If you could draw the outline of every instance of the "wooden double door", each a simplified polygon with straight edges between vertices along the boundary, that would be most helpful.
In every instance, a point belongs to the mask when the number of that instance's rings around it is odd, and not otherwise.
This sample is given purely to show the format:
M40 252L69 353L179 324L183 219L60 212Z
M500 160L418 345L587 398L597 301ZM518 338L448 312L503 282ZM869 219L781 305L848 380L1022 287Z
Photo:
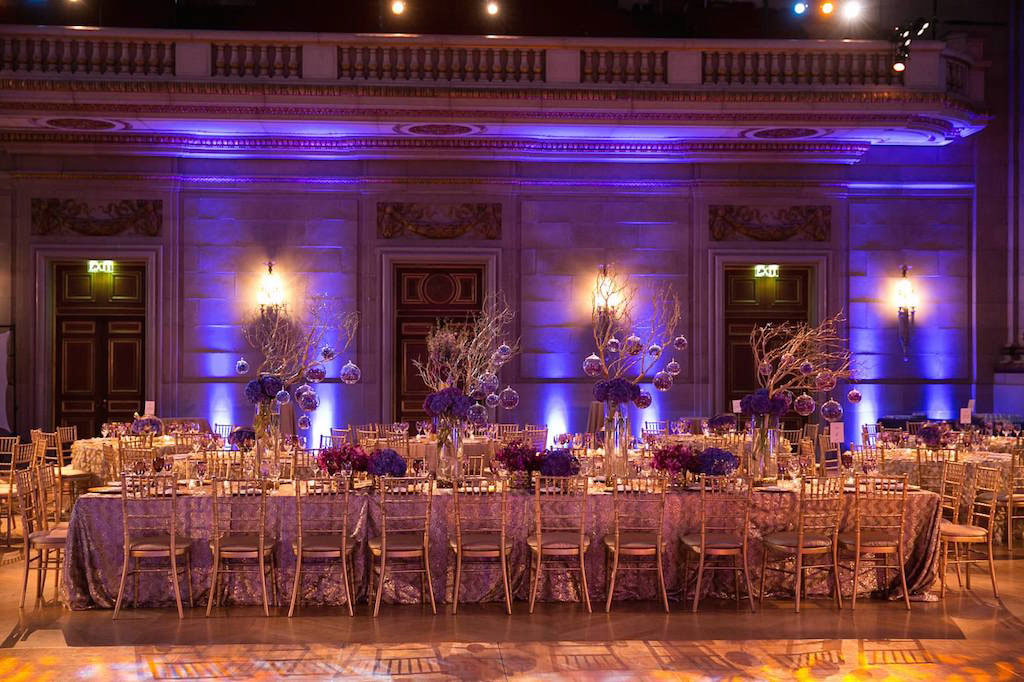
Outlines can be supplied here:
M764 270L759 273L754 264L726 266L724 271L725 387L725 404L720 408L729 413L732 409L732 401L740 399L757 388L756 372L749 343L751 329L768 323L797 322L808 322L812 303L813 267L797 265L779 265L776 276L763 276Z
M53 264L52 274L54 311L55 387L54 421L56 425L76 425L81 438L97 435L103 422L130 421L135 412L143 413L146 390L145 378L146 346L146 269L144 264L116 263L113 272L89 272L88 262L62 262Z
M407 421L411 423L428 418L423 409L423 402L429 391L416 370L412 360L427 361L426 337L431 328L440 320L463 321L482 309L485 295L484 264L399 264L394 266L395 317L394 396L393 413L395 421Z

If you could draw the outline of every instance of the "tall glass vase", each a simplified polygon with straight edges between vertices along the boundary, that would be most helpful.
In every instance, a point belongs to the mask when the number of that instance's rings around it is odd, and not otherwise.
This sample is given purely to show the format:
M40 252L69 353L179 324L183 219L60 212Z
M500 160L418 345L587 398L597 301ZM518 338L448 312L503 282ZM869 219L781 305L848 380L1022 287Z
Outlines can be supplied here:
M751 443L749 463L750 472L756 482L777 482L778 475L777 460L776 460L778 440L777 418L770 415L754 416L751 421Z
M258 402L253 422L253 428L255 435L255 444L251 452L252 460L248 465L251 469L250 474L254 476L259 474L263 466L276 456L277 449L280 438L280 407L276 400Z
M446 480L452 480L458 473L458 464L460 460L461 436L462 423L456 419L443 419L437 424L438 444L438 460L436 473L439 479Z
M607 475L623 476L627 475L629 438L627 431L625 412L622 405L610 401L606 402L605 436L605 471Z

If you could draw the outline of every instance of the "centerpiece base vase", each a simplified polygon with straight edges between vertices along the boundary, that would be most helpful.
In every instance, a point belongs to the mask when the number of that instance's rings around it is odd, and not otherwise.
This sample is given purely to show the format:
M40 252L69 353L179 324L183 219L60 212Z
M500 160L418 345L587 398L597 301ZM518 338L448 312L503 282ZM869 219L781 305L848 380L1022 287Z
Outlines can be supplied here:
M778 442L778 430L770 416L764 416L762 421L752 420L751 437L751 444L749 462L750 473L756 485L772 485L778 482L777 450Z
M608 416L605 423L605 472L607 476L628 476L629 435L626 427L626 420L620 406L609 403L606 413Z

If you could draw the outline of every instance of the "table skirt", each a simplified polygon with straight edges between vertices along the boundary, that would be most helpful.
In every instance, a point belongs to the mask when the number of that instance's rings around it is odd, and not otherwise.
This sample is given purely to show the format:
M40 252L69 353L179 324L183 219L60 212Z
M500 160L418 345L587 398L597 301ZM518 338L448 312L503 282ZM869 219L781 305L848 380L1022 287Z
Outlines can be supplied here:
M72 609L113 608L121 570L123 536L120 498L87 495L78 499L71 517L61 589L63 601ZM912 595L925 597L937 574L939 497L929 492L909 493L904 538L908 587ZM210 548L212 497L202 493L178 498L179 531L191 539L192 590L197 605L206 605L212 561ZM694 492L669 493L665 517L665 573L670 599L684 599L682 535L699 532L699 494ZM267 534L275 549L276 585L279 604L288 604L296 565L292 545L296 531L295 499L292 495L279 494L268 497ZM794 528L798 496L791 493L757 492L752 496L749 565L754 592L758 587L763 534ZM450 602L453 589L455 560L447 542L454 530L452 496L443 492L433 496L430 535L430 564L435 599ZM612 497L606 493L588 496L586 533L592 538L585 560L591 599L595 605L604 598L606 574L603 537L614 529ZM529 593L527 536L533 531L533 497L525 494L509 494L507 534L515 541L509 563L515 599L526 600ZM358 599L366 600L368 557L366 540L380 531L380 511L373 495L353 494L349 500L349 522L355 541L355 582ZM495 563L477 572L464 570L460 602L501 601L503 581ZM326 574L309 574L303 579L302 600L307 605L339 605L345 603L339 570ZM657 599L657 580L652 572L619 571L615 599ZM538 599L568 601L580 599L576 578L567 572L545 572ZM139 606L168 606L174 602L169 578L148 572L140 577ZM255 574L229 576L227 604L260 604L260 591ZM387 577L384 599L387 603L419 601L419 579L413 574ZM702 590L717 595L732 595L732 574L718 570L706 576ZM770 594L792 594L792 578L769 571L766 590ZM809 572L808 594L827 595L830 583L826 571ZM853 497L844 497L842 519L846 529L853 521ZM861 576L861 594L877 587L874 571ZM695 562L690 562L689 592L691 596ZM849 582L849 571L843 571L843 582Z

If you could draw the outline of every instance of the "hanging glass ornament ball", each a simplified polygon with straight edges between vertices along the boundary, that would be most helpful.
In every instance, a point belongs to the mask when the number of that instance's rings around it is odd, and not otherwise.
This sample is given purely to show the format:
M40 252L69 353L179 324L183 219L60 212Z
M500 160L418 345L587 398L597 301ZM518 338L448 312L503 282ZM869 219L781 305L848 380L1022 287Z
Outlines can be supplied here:
M833 399L830 399L820 407L821 416L828 422L834 422L843 418L843 409L839 402L838 402Z
M238 375L243 375L247 374L250 370L250 366L247 360L243 357L237 361L235 366L235 370Z
M596 377L602 375L602 367L600 359L597 355L592 353L583 361L583 370L586 375L592 377Z
M489 393L485 399L485 403L488 408L494 408L498 407L500 403L500 399L498 394L494 393Z
M792 392L788 389L784 389L775 394L780 397L785 401L787 406L787 410L793 405L795 398Z
M488 393L477 383L472 386L468 395L474 400L479 401L483 401Z
M314 389L308 384L303 384L294 389L294 394L297 401L302 394L314 392Z
M814 365L811 363L806 361L801 363L799 367L800 374L809 375L814 372Z
M486 422L487 416L486 408L481 403L474 403L467 411L467 417L469 421L475 424L481 424Z
M315 363L306 369L305 376L306 380L311 383L319 383L325 379L327 374L326 370L323 364L319 363Z
M643 343L639 336L633 334L625 339L623 350L627 355L639 355L643 350Z
M357 383L361 377L361 370L353 363L349 360L342 368L340 374L340 378L343 383L350 385Z
M634 402L637 408L641 409L645 409L651 406L653 399L652 395L646 391L641 391L637 397Z
M801 416L808 416L814 412L816 404L813 398L805 393L799 396L794 400L793 409Z
M657 344L653 344L648 347L648 355L654 358L659 358L662 352L662 347Z
M833 372L829 370L824 370L815 377L815 385L818 390L825 391L830 391L836 387L836 378Z
M287 390L283 389L276 394L275 399L280 405L284 405L290 402L291 398L291 394Z
M792 363L794 359L793 355L789 353L784 353L780 358L780 366L784 367Z
M665 367L665 371L673 377L678 376L681 372L681 366L676 360L672 359Z
M656 389L663 392L671 389L673 384L673 378L667 371L659 371L654 375L652 383Z
M502 363L507 362L512 356L513 350L507 343L502 343L497 348L493 356Z
M316 393L312 390L296 395L296 401L303 410L307 412L314 412L319 406L319 399Z
M337 352L332 346L328 345L324 345L321 349L320 354L321 359L325 362L329 362L337 357Z
M520 399L518 392L510 386L507 386L499 395L500 406L506 410L512 410L518 406Z
M615 337L611 337L607 342L605 347L607 352L611 353L616 354L620 352L620 341Z
M310 419L307 415L302 415L297 422L298 428L305 430L311 429L311 424Z
M764 361L759 364L758 369L759 373L763 376L770 376L773 370L772 364L768 361Z
M496 392L499 386L499 380L495 373L491 372L484 372L479 378L479 382L481 387L485 393L489 393Z
M852 389L847 393L847 398L850 403L855 404L860 403L862 399L862 393L857 389Z
M679 335L674 338L673 343L674 348L678 351L685 351L688 346L688 342L687 338L683 335Z

